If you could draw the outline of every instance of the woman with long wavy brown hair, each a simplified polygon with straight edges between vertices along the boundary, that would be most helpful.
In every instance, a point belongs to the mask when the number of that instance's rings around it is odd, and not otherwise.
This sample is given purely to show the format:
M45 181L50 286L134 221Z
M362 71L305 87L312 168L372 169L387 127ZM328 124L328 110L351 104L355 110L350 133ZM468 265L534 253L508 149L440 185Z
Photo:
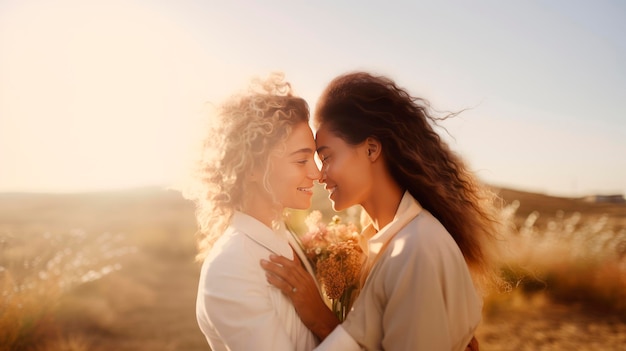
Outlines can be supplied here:
M441 118L434 116L427 101L412 96L388 78L363 72L357 72L340 76L333 80L320 97L315 114L316 144L318 154L322 162L322 178L335 210L339 211L359 203L372 221L362 232L369 258L364 266L361 292L344 322L333 330L338 323L331 315L300 306L304 301L292 297L303 320L322 339L332 330L319 349L365 350L464 350L472 340L472 348L477 348L473 334L481 319L482 300L475 284L490 274L489 256L486 243L495 237L497 227L490 193L471 173L460 157L453 152L433 128ZM281 265L263 263L264 267L279 276L270 276L270 282L285 291L287 284L302 289L310 278L286 270L293 268L293 262L280 257L272 259Z

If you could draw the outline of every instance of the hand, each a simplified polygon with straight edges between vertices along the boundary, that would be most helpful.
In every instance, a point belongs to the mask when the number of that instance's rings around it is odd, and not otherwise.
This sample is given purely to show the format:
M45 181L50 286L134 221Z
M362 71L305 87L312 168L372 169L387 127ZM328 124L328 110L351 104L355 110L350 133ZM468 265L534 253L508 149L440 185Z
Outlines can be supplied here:
M290 298L298 314L305 325L317 336L322 340L340 323L334 314L326 305L322 299L314 278L304 269L300 260L294 251L294 260L290 260L282 256L270 255L270 261L265 260L261 260L261 265L266 271L266 276L269 283L282 291L284 295Z

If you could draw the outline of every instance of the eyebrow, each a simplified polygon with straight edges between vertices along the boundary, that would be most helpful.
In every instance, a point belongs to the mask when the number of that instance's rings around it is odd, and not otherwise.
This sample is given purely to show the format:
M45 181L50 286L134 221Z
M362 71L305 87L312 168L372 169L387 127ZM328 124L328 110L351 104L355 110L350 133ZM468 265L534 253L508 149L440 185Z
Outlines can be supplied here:
M310 148L302 148L300 149L295 151L291 153L290 153L289 157L290 156L300 153L305 153L309 154L310 153L314 153L314 150Z

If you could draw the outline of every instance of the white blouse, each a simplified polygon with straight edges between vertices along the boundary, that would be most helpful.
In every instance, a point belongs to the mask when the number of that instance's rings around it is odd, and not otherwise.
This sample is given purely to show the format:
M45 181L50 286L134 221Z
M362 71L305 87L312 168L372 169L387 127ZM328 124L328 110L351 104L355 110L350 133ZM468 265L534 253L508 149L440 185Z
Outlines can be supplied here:
M274 231L253 217L240 212L236 212L229 227L213 246L202 266L197 296L196 313L199 325L213 351L230 350L234 351L263 350L312 350L317 344L317 339L299 318L290 300L278 289L270 285L266 280L265 272L260 265L260 259L267 259L271 253L293 259L293 251L289 244L290 236L283 225L280 230Z

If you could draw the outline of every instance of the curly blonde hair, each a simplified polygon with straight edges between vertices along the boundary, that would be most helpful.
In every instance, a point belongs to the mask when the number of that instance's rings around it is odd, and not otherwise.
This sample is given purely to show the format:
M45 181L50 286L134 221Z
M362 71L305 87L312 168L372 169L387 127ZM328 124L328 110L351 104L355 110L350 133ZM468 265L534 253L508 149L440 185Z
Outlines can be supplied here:
M222 234L230 222L235 211L245 208L247 188L246 176L256 169L264 169L263 182L266 191L271 194L268 175L270 171L269 158L272 151L284 144L295 125L309 120L309 108L305 100L293 95L291 85L285 81L283 73L273 73L266 79L253 79L246 93L234 95L220 106L211 126L202 144L202 156L197 165L194 184L185 191L185 197L194 201L196 205L196 217L199 228L197 235L198 253L197 260L203 260L213 244Z

